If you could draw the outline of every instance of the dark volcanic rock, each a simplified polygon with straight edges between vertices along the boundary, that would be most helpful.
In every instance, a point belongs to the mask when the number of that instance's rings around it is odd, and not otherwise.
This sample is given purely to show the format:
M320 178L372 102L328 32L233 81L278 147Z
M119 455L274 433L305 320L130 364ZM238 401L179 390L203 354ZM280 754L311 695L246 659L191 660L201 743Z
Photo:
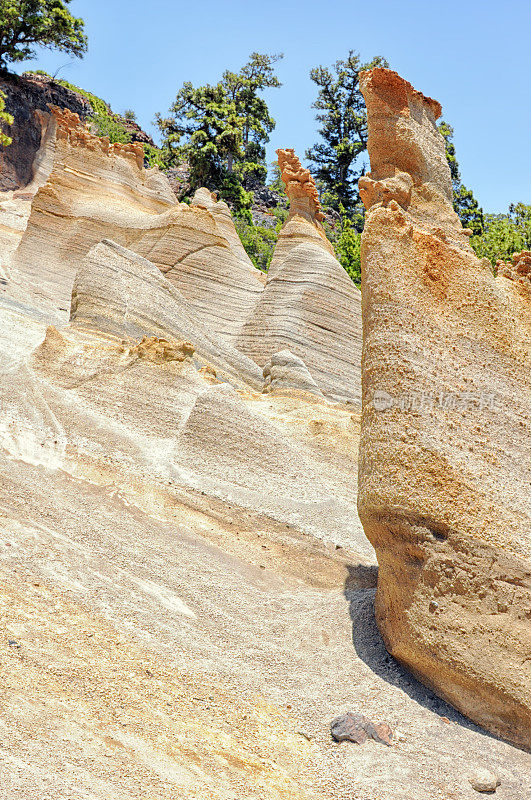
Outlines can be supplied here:
M191 190L191 186L189 181L190 177L190 170L188 162L183 162L174 167L170 167L164 171L175 194L178 200L182 200ZM212 191L215 191L211 186L207 187Z
M0 90L6 94L6 109L14 118L14 124L8 129L13 141L7 148L0 146L0 191L14 190L26 186L32 179L32 169L35 155L40 146L42 127L39 112L49 113L48 105L55 105L61 108L67 108L83 120L87 120L93 112L92 107L88 99L81 94L58 83L48 76L29 73L20 76L5 72L0 72ZM127 131L131 136L131 141L154 146L152 138L135 122L117 115L108 107L110 116L114 117Z
M6 109L14 118L14 123L9 129L9 134L12 138L12 144L7 147L0 146L0 190L4 191L17 189L25 186L32 180L32 167L35 155L40 146L42 128L38 112L49 112L48 103L69 109L83 118L87 117L91 110L90 104L86 98L44 76L20 76L0 71L0 89L6 96Z
M132 120L119 116L119 121L131 136L131 141L149 145L152 146L156 146L151 136L142 129L139 124Z

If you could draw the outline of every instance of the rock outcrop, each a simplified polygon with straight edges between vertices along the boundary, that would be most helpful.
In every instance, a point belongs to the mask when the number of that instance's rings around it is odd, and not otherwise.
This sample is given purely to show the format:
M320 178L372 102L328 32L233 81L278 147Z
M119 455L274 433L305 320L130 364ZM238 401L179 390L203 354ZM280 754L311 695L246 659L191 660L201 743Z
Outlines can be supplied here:
M15 190L28 186L33 177L35 157L42 143L43 132L46 128L46 122L50 115L49 104L68 109L84 120L92 110L89 101L79 94L40 75L29 75L21 76L5 73L0 75L0 89L6 96L6 110L13 115L14 121L10 129L10 135L13 141L9 147L0 146L0 192Z
M312 377L325 394L354 402L360 402L359 379L361 352L358 346L361 323L361 294L336 259L320 220L321 214L315 183L308 170L302 168L292 149L277 151L290 205L289 216L279 235L264 288L237 341L240 348L260 365L265 365L271 354L287 349L303 360ZM345 340L351 343L347 350L344 346Z
M355 511L359 419L360 295L331 254L308 198L284 228L276 276L268 279L252 267L240 245L226 205L202 188L190 206L177 203L164 176L139 166L140 150L113 148L90 137L74 117L61 113L51 116L28 186L0 194L0 617L1 799L42 798L233 800L237 797L297 800L377 797L383 800L448 800L465 796L472 765L484 765L502 777L504 800L519 800L531 793L524 752L473 728L387 656L373 621L376 558ZM364 729L348 730L358 739L375 727L369 720L385 720L394 731L390 749L370 740L361 748L332 744L328 722L350 708L362 709ZM261 307L251 348L244 335ZM517 299L523 289L516 281L503 279Z
M295 390L309 392L321 396L323 396L303 361L286 349L273 355L263 368L264 384L262 391L267 394Z
M186 301L199 324L262 368L273 354L287 348L303 361L323 394L359 403L361 395L359 375L361 326L360 294L337 261L321 224L315 184L290 150L282 163L291 206L290 216L280 235L268 277L254 267L243 247L226 204L205 188L197 190L191 205L177 202L166 177L156 169L144 169L142 144L109 144L107 139L94 136L75 114L53 106L36 160L32 183L0 202L0 243L4 240L4 293L14 300L46 313L49 324L62 325L67 319L74 277L89 251L105 238L153 262ZM346 338L355 342L349 350L343 346Z
M169 337L172 342L191 339L201 368L213 363L219 380L229 378L234 382L261 388L261 376L257 365L201 325L193 308L178 290L153 263L109 240L103 240L89 251L76 275L72 291L70 322L77 329L102 332L108 335L136 340L146 337Z
M359 184L368 211L362 240L363 300L363 408L360 453L358 509L366 534L378 553L379 569L376 611L378 624L389 651L430 687L483 727L525 748L531 740L530 548L531 506L529 490L531 298L528 285L528 253L521 254L495 278L489 263L477 259L452 208L451 182L442 139L435 126L440 106L388 69L374 69L362 74L360 82L367 106L371 171Z
M511 262L506 262L499 260L496 262L497 274L521 284L523 290L531 291L531 251L522 251L514 254Z

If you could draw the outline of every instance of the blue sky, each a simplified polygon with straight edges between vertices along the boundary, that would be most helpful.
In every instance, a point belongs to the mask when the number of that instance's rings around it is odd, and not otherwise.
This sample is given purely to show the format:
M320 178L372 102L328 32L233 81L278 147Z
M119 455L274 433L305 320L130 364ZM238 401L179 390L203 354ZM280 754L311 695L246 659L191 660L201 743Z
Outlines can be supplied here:
M83 60L71 60L59 53L42 50L36 60L17 66L17 71L37 67L52 73L64 65L58 75L105 98L117 112L133 107L144 128L154 134L151 123L156 111L165 112L185 79L197 84L216 82L224 69L238 70L252 51L285 53L277 71L284 86L266 95L276 124L267 153L271 162L276 147L294 147L300 156L316 141L315 111L311 108L316 88L309 78L309 69L319 64L329 65L352 49L361 53L363 61L380 54L416 88L442 102L444 117L455 128L455 143L463 181L471 188L486 211L505 212L510 202L531 202L531 49L529 45L531 10L530 0L469 0L437 2L430 0L321 0L271 0L258 4L240 0L72 0L71 11L84 18L89 39L89 51Z

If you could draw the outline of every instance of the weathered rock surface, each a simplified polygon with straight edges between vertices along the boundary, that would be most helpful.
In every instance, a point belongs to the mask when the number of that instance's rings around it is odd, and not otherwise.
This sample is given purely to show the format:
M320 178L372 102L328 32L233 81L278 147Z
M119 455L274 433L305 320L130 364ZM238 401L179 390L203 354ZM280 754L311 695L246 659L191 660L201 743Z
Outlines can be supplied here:
M237 341L237 345L259 364L264 365L270 355L286 348L304 361L311 375L325 394L356 402L360 400L359 392L361 308L361 294L336 259L320 221L322 217L314 181L308 170L302 168L292 149L278 151L279 162L290 203L289 218L280 232L265 286ZM350 342L349 348L344 347L345 340Z
M368 738L391 747L391 740L392 732L389 726L385 723L374 723L362 714L353 712L348 712L333 720L331 727L331 734L334 740L339 742L344 741L350 741L359 744L363 744Z
M265 288L238 248L225 207L202 190L193 207L177 205L163 176L138 167L137 150L116 151L87 137L73 120L66 137L49 135L34 188L0 196L0 262L5 273L0 294L0 781L2 798L207 800L303 800L377 797L383 800L464 800L470 764L486 763L502 778L505 800L519 800L531 792L524 753L481 732L417 682L386 654L374 623L375 558L356 514L356 475L360 417L357 406L328 400L343 391L329 370L325 387L317 370L289 369L277 379L315 381L318 392L288 388L263 394L263 365L283 369L278 351L287 347L294 356L307 335L304 315L290 321L282 348L264 346L259 364L235 345ZM393 746L339 747L330 740L329 719L351 707L361 707L370 720L387 720L394 730ZM348 353L359 348L360 328L342 343ZM313 308L318 308L321 282L314 281ZM287 294L278 292L278 303L285 308ZM323 295L333 304L332 284Z
M273 355L263 368L264 384L262 391L266 393L295 390L306 391L323 396L303 361L288 350L284 350Z
M426 684L476 722L525 749L531 740L531 704L530 557L531 501L529 489L531 297L525 280L493 276L489 263L477 259L452 208L450 176L436 122L440 107L390 70L373 69L360 78L368 113L371 173L359 183L368 211L362 243L363 293L363 404L358 507L366 534L376 549L379 565L376 617L388 650ZM524 277L526 255L519 255L512 270Z
M262 368L273 354L287 348L304 361L313 380L325 395L360 403L361 393L359 376L361 319L360 294L336 260L319 221L315 185L307 179L309 174L290 160L286 179L292 203L292 212L281 234L268 278L251 264L236 231L227 205L206 189L197 190L191 206L178 203L165 176L156 169L144 170L141 144L113 145L92 135L73 113L53 107L36 161L33 180L23 192L7 194L0 207L3 224L0 231L5 257L3 261L4 294L47 315L49 323L57 326L66 322L74 277L89 250L106 238L150 260L186 300L199 324ZM354 343L347 351L343 345L346 337Z
M258 389L261 384L260 372L256 364L201 326L192 307L178 290L164 276L154 264L108 240L104 240L90 250L76 275L72 292L70 321L75 327L86 330L96 330L118 337L137 339L147 336L155 337L168 336L174 341L191 338L202 367L213 364L220 379L230 374L233 381L241 381Z
M501 782L498 776L490 770L483 768L478 768L469 777L469 783L471 784L472 788L481 793L494 793Z
M41 76L19 76L12 74L0 73L0 89L6 96L6 110L13 115L14 121L10 129L10 135L13 141L9 147L0 146L0 191L16 190L29 184L33 178L34 160L41 145L43 126L43 118L49 117L49 104L68 109L83 119L90 113L91 107L87 99L72 91Z

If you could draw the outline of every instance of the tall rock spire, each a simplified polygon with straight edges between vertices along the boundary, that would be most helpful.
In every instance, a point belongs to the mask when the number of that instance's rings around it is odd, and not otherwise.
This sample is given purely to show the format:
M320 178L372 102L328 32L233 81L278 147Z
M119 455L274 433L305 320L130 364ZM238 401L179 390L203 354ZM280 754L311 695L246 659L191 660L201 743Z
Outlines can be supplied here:
M376 618L388 650L425 683L477 723L525 748L531 740L530 633L529 618L531 576L530 547L531 513L529 497L531 302L528 280L494 275L489 261L477 259L451 204L451 186L442 137L435 126L441 107L390 70L375 69L362 74L360 83L367 105L371 173L360 180L360 192L368 210L362 241L362 287L363 333L362 380L363 405L359 471L359 516L379 558ZM525 279L525 258L517 257L514 274Z

